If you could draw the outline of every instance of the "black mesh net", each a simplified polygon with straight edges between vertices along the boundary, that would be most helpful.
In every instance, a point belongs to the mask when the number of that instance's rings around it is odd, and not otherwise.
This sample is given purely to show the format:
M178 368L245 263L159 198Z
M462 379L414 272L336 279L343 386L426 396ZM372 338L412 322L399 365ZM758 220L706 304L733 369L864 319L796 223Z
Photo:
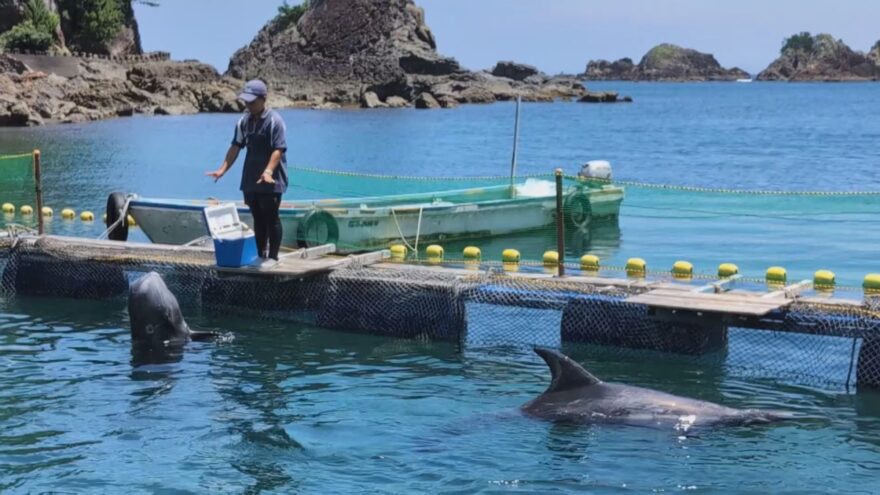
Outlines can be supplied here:
M720 368L736 375L783 380L836 389L860 386L880 388L880 315L875 301L818 303L798 300L783 310L758 318L732 320L710 314L672 316L627 299L649 289L644 283L591 283L586 279L559 279L536 273L507 274L490 265L451 269L405 264L365 266L351 264L340 269L307 277L231 273L216 270L212 251L187 247L174 248L45 237L4 237L0 239L0 266L3 270L1 289L5 297L57 297L125 300L129 284L149 271L159 272L186 312L247 314L255 317L307 322L324 328L397 337L452 341L468 347L581 345L607 357L636 362L659 355Z

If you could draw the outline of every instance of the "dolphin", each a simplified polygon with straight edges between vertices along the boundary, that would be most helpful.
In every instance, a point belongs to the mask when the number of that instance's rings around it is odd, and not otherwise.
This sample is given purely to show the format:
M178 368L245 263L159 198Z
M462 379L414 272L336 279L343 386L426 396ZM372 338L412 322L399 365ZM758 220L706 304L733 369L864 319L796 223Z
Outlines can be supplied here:
M524 413L536 418L566 423L606 423L645 426L671 426L680 431L686 431L695 426L761 424L791 418L789 413L748 409L744 410L736 409L709 402L686 398L645 388L613 383L602 382L569 357L555 350L535 347L535 352L545 361L551 370L552 380L548 389L541 395L520 407Z
M158 273L151 272L136 280L130 287L128 306L132 343L133 347L140 356L164 353L174 349L179 349L192 340L210 340L217 336L211 332L197 332L190 329L183 317L177 300Z

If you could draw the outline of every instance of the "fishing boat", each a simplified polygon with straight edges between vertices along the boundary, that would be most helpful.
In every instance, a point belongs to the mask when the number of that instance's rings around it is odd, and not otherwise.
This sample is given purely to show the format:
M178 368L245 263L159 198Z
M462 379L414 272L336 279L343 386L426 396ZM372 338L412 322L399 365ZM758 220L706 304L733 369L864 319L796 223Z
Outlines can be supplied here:
M530 178L514 184L398 195L282 202L280 213L284 234L282 244L286 247L309 247L332 243L342 252L379 248L402 242L416 248L434 242L485 238L545 229L554 226L556 206L556 185L548 180ZM118 208L123 199L137 224L152 242L181 245L196 242L208 234L203 209L226 201L151 198L114 193L108 202L108 219L119 217ZM603 161L594 161L585 165L578 178L564 188L564 215L571 228L586 229L594 220L618 216L624 195L623 188L610 183L610 165ZM241 221L251 226L252 218L244 203L236 202Z

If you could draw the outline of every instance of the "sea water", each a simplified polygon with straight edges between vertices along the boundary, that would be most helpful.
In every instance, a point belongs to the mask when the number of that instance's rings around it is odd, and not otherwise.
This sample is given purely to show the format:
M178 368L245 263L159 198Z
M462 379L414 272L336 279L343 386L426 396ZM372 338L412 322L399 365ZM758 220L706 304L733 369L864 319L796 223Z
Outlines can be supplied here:
M553 492L821 492L872 493L880 478L880 396L805 386L783 380L745 378L724 368L657 354L650 359L613 358L576 347L567 350L599 377L735 406L786 409L811 418L788 424L717 429L690 436L655 429L555 425L520 417L516 408L541 392L550 381L547 367L526 349L462 349L452 344L403 341L320 330L303 325L190 314L191 325L231 333L230 342L191 345L179 363L142 367L132 366L124 303L16 298L0 306L0 492L264 492L268 493ZM648 84L604 83L592 85L635 97L631 105L523 104L518 173L548 173L559 166L574 174L587 159L609 159L617 179L712 188L817 191L879 191L880 86L869 84ZM609 264L638 255L660 270L683 258L709 273L726 260L759 277L769 265L784 265L794 278L808 278L820 267L834 270L842 282L857 286L865 273L876 272L880 224L873 197L771 197L628 187L619 225L583 241L582 250L599 252ZM119 119L80 125L0 130L0 154L42 149L46 205L102 212L108 192L116 190L163 197L238 198L238 168L215 185L203 173L217 168L232 138L235 115ZM445 176L506 175L510 170L514 104L502 103L428 112L412 110L340 111L286 110L290 165L366 173ZM47 224L52 233L97 236L103 227L56 217ZM0 201L33 205L29 189L6 185ZM804 360L795 345L754 359ZM288 197L320 197L328 192L305 185L292 187ZM536 258L545 246L541 240L530 247Z

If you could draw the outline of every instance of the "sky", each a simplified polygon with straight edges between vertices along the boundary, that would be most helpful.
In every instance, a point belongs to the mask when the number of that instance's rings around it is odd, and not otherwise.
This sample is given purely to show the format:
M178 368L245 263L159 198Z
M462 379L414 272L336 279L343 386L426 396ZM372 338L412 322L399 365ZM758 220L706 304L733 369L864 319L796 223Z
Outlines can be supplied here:
M801 31L825 32L842 39L853 49L866 51L880 39L880 0L474 0L415 0L425 10L427 23L434 33L440 54L454 57L465 67L475 70L491 68L498 60L512 60L533 65L550 74L582 72L589 60L629 57L637 61L654 45L667 42L713 54L724 67L737 66L755 75L775 59L785 37ZM174 59L198 59L225 71L230 57L236 50L248 44L263 25L275 15L282 0L162 0L159 7L135 5L144 48L148 51L169 51Z

